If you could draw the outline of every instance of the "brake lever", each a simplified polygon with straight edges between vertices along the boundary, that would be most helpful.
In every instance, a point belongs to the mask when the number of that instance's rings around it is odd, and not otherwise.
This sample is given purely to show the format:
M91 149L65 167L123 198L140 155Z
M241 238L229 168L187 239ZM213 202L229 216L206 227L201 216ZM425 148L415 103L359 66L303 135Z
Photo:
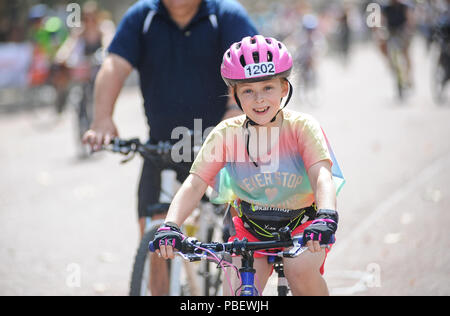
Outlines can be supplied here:
M206 256L202 254L185 254L181 252L175 252L175 254L180 256L181 257L186 261L193 262L201 261Z
M293 247L288 251L283 251L282 253L282 257L290 258L294 258L305 252L308 248L307 246L303 246L299 244ZM325 248L329 249L331 248L330 245L326 244L322 245L321 244L321 248Z
M130 151L127 155L127 157L121 161L119 162L122 164L124 164L130 161L135 158L136 152L134 151Z
M298 256L304 252L308 249L308 247L296 246L294 247L293 247L287 251L283 251L282 253L282 257L289 258L294 258Z

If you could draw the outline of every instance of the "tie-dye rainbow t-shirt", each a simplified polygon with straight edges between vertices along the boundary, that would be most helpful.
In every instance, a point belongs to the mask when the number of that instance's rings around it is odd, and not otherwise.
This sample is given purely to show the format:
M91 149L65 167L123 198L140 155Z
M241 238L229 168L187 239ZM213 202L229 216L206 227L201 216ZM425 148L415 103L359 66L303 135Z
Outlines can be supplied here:
M258 143L261 153L252 158L254 150L250 149L251 156L249 156L246 147L246 139L248 131L245 127L245 119L244 115L222 121L210 133L204 143L193 164L190 172L197 175L214 189L210 200L215 203L224 203L239 199L258 205L287 209L298 209L309 206L314 202L314 194L308 178L307 171L313 164L323 160L329 160L332 165L332 172L337 194L345 181L330 145L319 123L311 116L306 114L288 110L282 110L283 119L281 126L277 131L266 137L260 137L252 144ZM265 134L260 131L259 135ZM251 137L256 134L250 133Z

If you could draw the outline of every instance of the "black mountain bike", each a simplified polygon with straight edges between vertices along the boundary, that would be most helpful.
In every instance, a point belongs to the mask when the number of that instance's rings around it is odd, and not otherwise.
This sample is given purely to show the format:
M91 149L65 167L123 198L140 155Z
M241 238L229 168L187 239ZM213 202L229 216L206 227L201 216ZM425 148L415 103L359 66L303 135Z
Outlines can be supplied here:
M218 295L221 289L221 271L214 269L212 263L206 261L199 267L188 265L179 258L168 260L170 275L169 295L174 296L187 295L192 296L201 295L205 296ZM157 203L147 207L145 215L146 219L145 232L139 244L136 254L131 277L130 296L152 296L149 286L151 279L151 266L154 255L150 255L148 248L149 242L154 239L156 232L163 220L151 220L155 215L167 213L170 203ZM211 204L205 195L197 209L197 216L190 223L182 226L182 230L189 236L195 235L204 240L212 240L223 236L222 227L222 218L225 211L225 206ZM127 157L121 163L126 163L135 157L136 152L146 159L158 156L159 161L171 161L171 150L175 147L166 141L158 144L142 144L137 138L126 140L115 138L110 145L103 146L104 150L122 154ZM171 199L175 193L165 191L162 184L162 193ZM164 181L164 175L161 180Z

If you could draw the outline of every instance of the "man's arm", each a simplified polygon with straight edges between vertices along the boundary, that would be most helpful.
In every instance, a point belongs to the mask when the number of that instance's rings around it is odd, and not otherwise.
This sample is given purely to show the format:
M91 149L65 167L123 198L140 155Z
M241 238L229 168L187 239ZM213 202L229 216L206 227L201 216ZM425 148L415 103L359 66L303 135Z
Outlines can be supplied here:
M90 128L83 137L83 142L89 144L95 150L99 150L102 144L108 144L112 138L118 136L117 129L113 121L113 113L116 101L126 79L133 69L131 64L125 59L115 54L109 54L105 59L96 77L94 92L94 118Z

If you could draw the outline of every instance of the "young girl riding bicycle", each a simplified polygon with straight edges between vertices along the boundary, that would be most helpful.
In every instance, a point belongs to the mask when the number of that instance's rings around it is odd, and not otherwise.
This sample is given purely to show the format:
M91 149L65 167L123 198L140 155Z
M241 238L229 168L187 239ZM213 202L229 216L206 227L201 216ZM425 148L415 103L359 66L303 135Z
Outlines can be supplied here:
M292 57L284 45L275 39L257 35L253 37L246 37L234 44L225 52L221 68L222 77L231 90L238 105L246 114L222 122L214 128L205 141L191 169L190 174L174 198L164 223L153 241L159 248L160 255L165 258L174 258L173 248L180 249L183 237L179 228L196 207L209 186L213 189L212 199L218 203L231 202L239 215L233 217L233 234L230 240L246 238L250 241L274 239L277 231L281 228L289 226L292 236L302 234L310 251L296 258L284 260L285 273L293 295L328 295L327 285L322 276L324 263L328 249L322 248L321 244L329 244L337 228L336 196L345 181L327 139L319 123L310 115L284 109L292 94L292 87L288 79L292 66ZM272 271L272 267L263 255L255 254L256 277L263 289ZM240 267L240 258L233 256L233 265ZM237 276L233 283L239 287ZM232 294L224 288L224 295Z

